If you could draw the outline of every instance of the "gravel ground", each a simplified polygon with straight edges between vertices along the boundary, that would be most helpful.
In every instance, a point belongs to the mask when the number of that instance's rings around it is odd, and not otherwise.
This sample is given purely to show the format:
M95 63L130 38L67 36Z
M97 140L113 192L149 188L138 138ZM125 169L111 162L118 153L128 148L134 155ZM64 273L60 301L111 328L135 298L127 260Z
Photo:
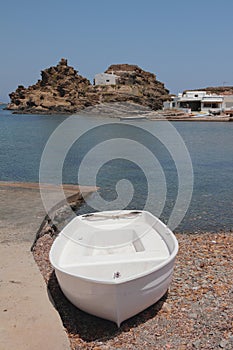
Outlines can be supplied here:
M113 323L87 314L74 307L64 296L59 287L53 270L49 262L48 254L54 238L46 234L38 240L33 253L36 261L46 282L57 309L60 315L70 340L72 350L85 349L107 349L111 350L136 349L180 350L193 349L233 349L233 257L233 232L225 233L176 234L179 244L179 251L176 262L173 281L166 295L158 302L136 316L122 323L120 329Z

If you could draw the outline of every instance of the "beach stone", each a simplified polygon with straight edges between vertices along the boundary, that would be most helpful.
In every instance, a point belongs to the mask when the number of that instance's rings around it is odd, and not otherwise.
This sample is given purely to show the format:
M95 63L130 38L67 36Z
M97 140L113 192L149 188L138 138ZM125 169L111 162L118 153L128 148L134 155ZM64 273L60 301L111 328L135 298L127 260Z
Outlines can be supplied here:
M162 307L162 310L167 313L170 313L172 310L171 306L167 303L165 302Z
M233 343L233 336L232 334L229 338L229 342Z
M199 340L197 340L192 343L192 344L194 348L199 349L201 344L201 341Z
M228 341L227 340L223 340L219 343L219 347L224 349L224 347L225 349L228 344Z

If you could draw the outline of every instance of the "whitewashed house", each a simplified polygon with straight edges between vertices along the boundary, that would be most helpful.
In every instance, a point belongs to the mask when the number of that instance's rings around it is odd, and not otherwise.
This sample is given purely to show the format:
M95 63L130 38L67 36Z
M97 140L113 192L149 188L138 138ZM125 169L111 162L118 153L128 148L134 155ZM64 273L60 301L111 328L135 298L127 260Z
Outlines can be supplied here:
M172 101L168 101L164 102L164 109L182 109L201 112L201 111L206 112L210 110L217 110L221 111L224 110L225 106L224 97L219 95L211 94L210 94L205 91L187 91L183 93L179 93L177 96L172 97Z
M233 109L233 95L225 95L224 98L225 108L226 110Z
M100 74L96 74L94 78L94 85L116 85L116 83L118 76L112 73L111 74L107 73L98 73Z

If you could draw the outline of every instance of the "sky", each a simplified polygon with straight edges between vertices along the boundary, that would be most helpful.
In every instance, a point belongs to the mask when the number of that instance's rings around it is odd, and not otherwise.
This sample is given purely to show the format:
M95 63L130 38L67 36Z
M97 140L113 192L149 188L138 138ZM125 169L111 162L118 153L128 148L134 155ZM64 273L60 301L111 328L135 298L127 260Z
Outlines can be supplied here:
M185 0L75 0L1 0L0 7L0 101L9 102L8 94L16 89L18 85L28 86L36 83L40 76L41 70L57 64L63 56L68 59L68 64L72 66L92 82L95 74L105 71L110 64L123 63L136 64L145 70L156 74L157 79L163 82L170 92L176 94L186 89L192 89L212 86L233 85L233 0L197 0L193 1Z

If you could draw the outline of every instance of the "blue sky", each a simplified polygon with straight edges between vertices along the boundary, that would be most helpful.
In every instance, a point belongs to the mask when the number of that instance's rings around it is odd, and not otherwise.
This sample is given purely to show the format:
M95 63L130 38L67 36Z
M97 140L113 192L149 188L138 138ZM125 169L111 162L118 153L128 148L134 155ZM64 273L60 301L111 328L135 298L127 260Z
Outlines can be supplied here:
M62 56L67 58L70 65L75 67L80 73L92 81L94 74L105 71L110 64L117 63L127 63L136 64L148 71L155 73L158 79L163 82L172 93L176 93L180 91L208 86L227 85L233 85L233 47L232 43L233 35L233 0L201 0L189 1L180 0L174 1L140 0L55 0L1 0L0 39L1 48L0 57L0 101L8 101L8 94L16 89L18 85L28 86L40 79L40 71L52 65L56 65Z

